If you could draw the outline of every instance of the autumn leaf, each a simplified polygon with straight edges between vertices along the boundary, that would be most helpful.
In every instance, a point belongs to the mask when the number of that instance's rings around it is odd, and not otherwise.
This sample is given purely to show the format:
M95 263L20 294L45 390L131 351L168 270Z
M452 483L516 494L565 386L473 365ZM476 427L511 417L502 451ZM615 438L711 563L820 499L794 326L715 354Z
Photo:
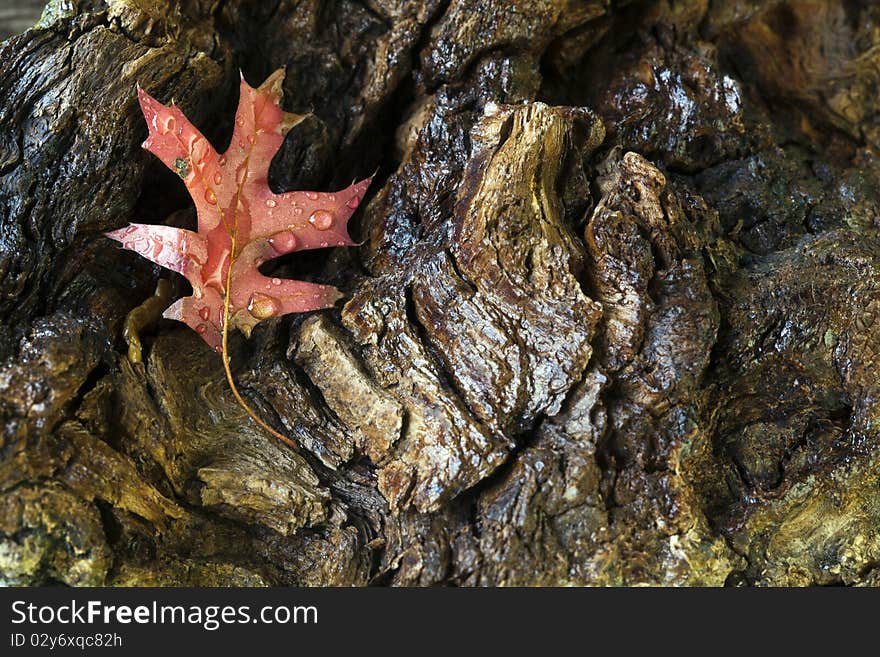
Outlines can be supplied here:
M185 276L192 285L193 295L177 300L163 316L185 322L216 350L221 350L224 319L224 297L228 295L231 324L248 335L255 324L269 317L330 307L340 296L335 287L262 276L257 267L269 260L294 251L354 244L347 232L347 222L358 206L370 181L364 180L336 193L303 192L273 193L267 183L268 168L285 135L302 117L281 111L279 104L284 70L277 71L255 90L243 78L234 131L229 149L220 156L176 106L164 106L139 87L138 97L149 128L149 137L142 145L182 178L197 208L198 232L165 226L137 224L106 234L147 259Z
M234 130L229 148L221 156L175 105L165 106L138 87L138 98L150 132L143 146L182 178L197 208L198 232L162 225L133 224L106 235L153 262L185 276L194 293L173 303L162 316L189 324L216 352L222 353L227 377L237 399L262 426L289 443L257 417L238 394L229 368L227 342L230 325L248 335L256 324L271 317L331 307L341 295L335 287L262 275L258 267L268 260L296 251L354 244L346 227L369 185L369 178L335 193L300 191L274 194L267 184L268 169L287 132L304 117L281 111L280 103L284 70L277 70L257 90L249 86L242 76Z

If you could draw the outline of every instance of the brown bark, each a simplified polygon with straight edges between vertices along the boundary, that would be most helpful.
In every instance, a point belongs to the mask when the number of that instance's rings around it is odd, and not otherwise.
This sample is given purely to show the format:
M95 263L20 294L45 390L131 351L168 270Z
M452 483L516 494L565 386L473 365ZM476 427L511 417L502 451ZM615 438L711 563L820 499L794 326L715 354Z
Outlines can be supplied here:
M0 546L1 580L11 583L120 584L490 585L509 584L873 584L879 552L877 369L880 351L877 52L879 11L872 3L829 1L396 0L276 1L82 0L0 46ZM334 310L265 322L233 346L233 366L249 404L302 447L298 454L266 435L234 404L218 359L187 327L166 320L142 329L143 363L131 363L121 331L126 317L168 275L100 236L130 220L190 226L195 218L181 183L138 147L146 133L133 90L136 82L162 101L173 99L220 149L230 137L239 68L252 84L285 65L285 110L311 115L290 133L271 170L274 189L336 189L379 169L370 195L355 220L362 247L289 257L273 265L277 274L336 284L347 296Z

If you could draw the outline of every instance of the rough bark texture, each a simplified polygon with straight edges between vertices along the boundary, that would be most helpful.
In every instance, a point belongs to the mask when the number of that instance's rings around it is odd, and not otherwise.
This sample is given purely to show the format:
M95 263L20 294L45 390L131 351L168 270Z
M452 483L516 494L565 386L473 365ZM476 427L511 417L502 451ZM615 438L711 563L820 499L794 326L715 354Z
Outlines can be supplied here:
M40 26L0 44L0 578L5 583L92 585L150 584L461 585L616 584L880 584L880 217L880 8L866 0L517 0L316 0L259 2L200 0L78 0L51 4ZM290 133L271 170L274 189L334 189L379 170L353 228L363 246L290 257L271 266L280 275L337 284L347 295L335 310L269 321L233 344L233 369L253 407L303 447L297 454L266 435L235 405L216 356L185 326L168 321L142 327L143 363L131 363L122 334L125 318L168 275L100 236L130 221L193 226L194 216L181 183L138 148L146 133L136 104L135 81L163 101L174 99L220 149L229 140L239 68L253 84L286 65L285 110L311 115ZM172 277L175 297L186 285Z

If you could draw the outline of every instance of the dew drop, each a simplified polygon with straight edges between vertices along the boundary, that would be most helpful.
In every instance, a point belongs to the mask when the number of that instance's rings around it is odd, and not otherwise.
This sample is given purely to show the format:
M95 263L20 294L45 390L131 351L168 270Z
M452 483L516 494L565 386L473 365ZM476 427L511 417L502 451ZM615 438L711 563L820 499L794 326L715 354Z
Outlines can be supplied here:
M245 149L245 144L244 140L239 140L238 145L240 149Z
M268 242L276 252L281 254L293 251L296 247L297 243L295 235L289 231L283 231L271 236L268 240Z
M160 122L160 134L166 134L174 130L176 126L176 122L173 116L169 116L162 122Z
M190 144L190 150L193 161L198 163L203 161L208 152L207 144L206 140L195 137Z
M207 203L214 205L217 204L217 199L216 195L213 190L207 189L204 196Z
M244 118L240 116L236 118L236 124L239 126L243 126L244 124Z
M200 308L199 313L198 313L202 320L207 321L208 321L210 314L210 310L207 306Z
M327 198L329 202L335 202L335 195L333 194L329 194Z
M142 238L136 238L136 239L123 245L124 247L135 251L139 253L145 253L149 250L150 242L149 240Z
M328 210L315 210L309 218L309 222L319 230L327 230L333 226L333 216Z
M267 207L272 208L274 208L277 204L275 200L270 198L271 199L267 199L265 203Z
M276 277L277 278L272 278L271 281L273 285L277 286L281 285L281 279Z
M259 293L254 293L251 297L247 308L251 315L258 319L265 319L277 315L281 309L281 304L279 300L273 297Z
M247 138L247 142L252 145L255 143L255 137L252 135L248 135Z
M302 214L302 208L298 207L295 207L294 210L294 214L298 215Z
M326 241L322 241L320 245L321 245L322 248L326 248L328 246L328 242Z
M216 172L213 177L213 182L217 185L221 184L222 180L222 175L218 172Z
M199 324L196 329L196 330L199 334L203 334L206 333L207 329L206 325L202 324Z
M348 208L352 209L356 209L359 205L360 201L359 196L355 195L348 200L346 204Z
M318 199L319 197L318 193L309 191L311 192L306 192L306 195L308 199L313 200L313 201Z
M218 164L222 167L224 167L226 165L227 161L225 157L226 156L221 156L218 161Z
M222 349L220 345L216 345L214 348L214 351L219 354L222 354Z

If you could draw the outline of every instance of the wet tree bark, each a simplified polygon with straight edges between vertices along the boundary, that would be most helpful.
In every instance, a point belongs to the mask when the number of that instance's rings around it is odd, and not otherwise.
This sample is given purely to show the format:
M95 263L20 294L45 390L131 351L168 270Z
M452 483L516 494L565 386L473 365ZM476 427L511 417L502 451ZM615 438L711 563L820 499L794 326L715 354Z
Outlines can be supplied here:
M363 0L249 1L81 0L51 3L39 26L0 44L0 580L16 584L125 585L873 584L880 582L879 496L880 227L878 189L880 8L865 1ZM286 66L285 110L310 114L289 135L271 170L273 189L336 189L379 170L353 227L363 246L288 257L272 264L277 275L334 283L347 295L334 310L273 320L234 340L233 367L250 404L303 447L298 454L273 440L244 416L227 389L220 360L186 326L166 321L143 328L143 363L131 362L121 333L125 318L169 275L101 236L129 221L193 226L194 214L181 182L138 147L146 134L134 91L136 82L162 101L174 100L219 148L229 142L239 71L253 84ZM170 278L175 296L186 292L183 279Z

